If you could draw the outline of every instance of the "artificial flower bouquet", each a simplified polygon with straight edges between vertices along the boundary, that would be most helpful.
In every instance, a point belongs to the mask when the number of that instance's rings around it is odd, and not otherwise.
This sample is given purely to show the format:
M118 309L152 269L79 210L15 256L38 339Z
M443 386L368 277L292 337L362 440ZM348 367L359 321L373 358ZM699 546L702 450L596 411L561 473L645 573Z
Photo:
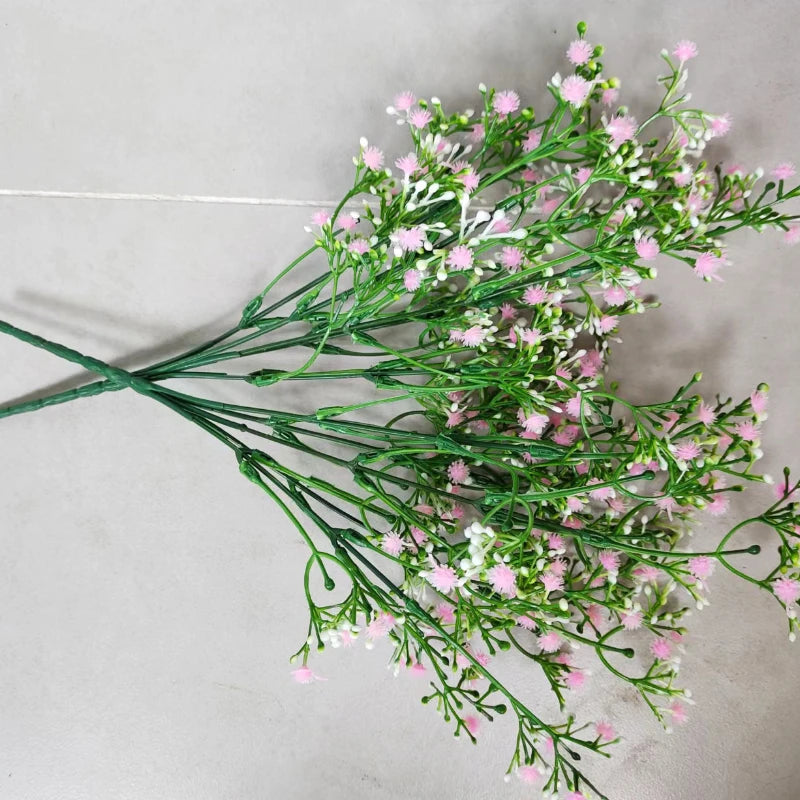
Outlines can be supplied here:
M703 161L706 144L730 130L731 117L687 106L687 64L697 53L689 40L664 53L663 99L651 113L635 117L621 101L618 80L602 76L603 48L589 43L582 23L568 51L569 75L555 74L546 86L553 100L545 113L523 105L518 93L481 88L478 109L448 112L439 100L400 93L387 111L410 136L410 150L387 166L382 149L362 139L352 185L335 209L313 214L311 246L275 276L231 329L190 351L135 372L125 371L2 322L1 331L93 371L101 379L73 390L5 408L0 417L127 387L170 408L229 448L241 472L281 508L310 549L303 579L309 624L292 659L298 683L315 681L317 651L360 643L383 647L396 669L422 673L428 687L421 701L435 708L456 735L474 740L497 714L514 715L518 726L506 771L561 799L603 798L586 768L586 751L605 755L619 737L608 720L578 720L569 712L571 694L586 684L590 663L632 686L667 729L685 722L692 695L678 682L687 613L706 604L711 574L720 567L774 596L794 640L800 594L800 506L788 470L777 482L755 471L769 388L762 383L741 401L702 397L695 373L670 396L646 405L630 404L604 376L624 318L657 305L644 288L661 266L694 271L699 291L712 291L728 265L727 235L741 228L778 229L790 245L800 240L800 227L777 207L799 195L789 162L776 165L770 176ZM751 481L773 483L774 496L761 514L738 522L710 549L694 548L692 530L728 510L730 494ZM347 381L354 402L305 414L272 407L270 388L287 381ZM496 675L496 661L522 657L547 681L564 715L548 719ZM201 387L212 379L260 386L263 405L241 405L205 398ZM770 573L755 578L745 563L761 546L743 538L755 523L771 528L775 558ZM294 368L278 369L270 353L293 353ZM197 395L171 388L175 378L194 380ZM280 291L295 270L304 271L298 288ZM318 467L298 469L291 449Z

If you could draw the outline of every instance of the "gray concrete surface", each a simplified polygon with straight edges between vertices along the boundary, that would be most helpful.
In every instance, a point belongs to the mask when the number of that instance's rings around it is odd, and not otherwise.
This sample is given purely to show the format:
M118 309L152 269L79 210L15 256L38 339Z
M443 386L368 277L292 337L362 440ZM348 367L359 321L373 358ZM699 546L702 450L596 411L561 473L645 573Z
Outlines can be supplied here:
M325 654L315 665L330 681L302 688L289 682L287 656L300 643L306 622L300 581L305 548L281 514L244 480L219 445L169 412L130 393L119 393L0 422L0 797L8 800L291 799L524 798L536 795L517 782L502 783L512 732L501 723L485 733L477 749L453 738L434 713L418 704L422 686L385 670L387 652L356 649ZM362 134L391 148L401 135L382 111L396 90L409 88L456 105L470 103L479 80L539 101L580 17L590 22L590 40L606 43L608 72L619 74L632 106L655 99L659 49L691 37L701 49L690 76L697 105L732 112L736 125L726 144L748 166L800 158L797 36L800 7L794 0L691 2L326 2L77 0L73 3L0 0L0 188L335 199L349 182L352 155ZM0 317L122 365L142 365L175 347L181 336L219 328L304 242L305 209L20 198L0 198ZM721 575L714 582L711 607L695 618L683 674L697 701L688 726L668 738L641 705L600 674L577 702L578 712L610 717L626 740L610 762L596 763L593 774L614 800L796 800L800 795L800 650L787 643L779 608L747 586ZM659 397L701 368L705 390L744 394L762 379L774 388L764 444L766 469L776 474L785 462L798 469L797 250L786 249L774 235L736 237L724 285L702 286L688 273L660 276L664 309L626 322L614 370L633 398ZM69 382L77 371L22 344L0 340L0 402Z

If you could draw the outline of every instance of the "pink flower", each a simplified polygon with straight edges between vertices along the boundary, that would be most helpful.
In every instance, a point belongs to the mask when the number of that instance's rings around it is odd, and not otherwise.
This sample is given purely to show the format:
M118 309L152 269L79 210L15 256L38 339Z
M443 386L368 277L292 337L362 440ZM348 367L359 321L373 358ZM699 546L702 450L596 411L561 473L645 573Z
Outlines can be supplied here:
M593 46L585 40L579 39L570 43L566 55L570 62L576 66L585 64L590 60L593 50Z
M786 180L794 176L796 172L795 165L791 162L781 162L772 170L771 174L778 180Z
M419 169L419 163L417 157L414 153L407 154L409 155L398 158L395 162L395 166L403 172L405 178L408 178L412 174Z
M786 577L781 577L773 582L773 589L776 596L787 606L800 600L800 581Z
M480 175L470 168L467 172L459 176L458 179L464 186L467 192L473 192L478 188L480 181Z
M566 546L564 539L560 534L552 532L547 535L549 549L556 551L564 550Z
M532 784L542 779L543 776L540 770L536 767L532 765L523 765L518 770L518 775L524 783Z
M542 287L537 285L528 287L523 294L523 301L528 305L536 305L544 302L548 297L546 290Z
M483 124L478 123L474 125L469 137L472 142L481 142L485 137L485 129Z
M707 252L701 254L695 261L694 271L700 277L706 279L712 279L722 280L716 273L723 264L723 260L719 257L712 253Z
M699 445L691 439L682 439L674 444L674 453L677 458L683 461L689 461L694 459L701 455L702 451Z
M542 139L542 129L537 129L529 132L526 138L523 142L522 148L524 152L528 153L538 148Z
M651 653L659 660L665 660L670 657L672 650L671 644L665 638L657 638L651 643L650 648Z
M511 270L516 270L522 264L523 258L523 253L519 248L512 246L507 246L502 249L500 260L503 266Z
M467 347L477 347L485 340L486 334L485 330L479 325L475 325L463 332L461 339L462 343Z
M367 625L366 634L369 639L373 641L387 635L391 629L396 624L396 620L393 615L387 612L381 612Z
M654 259L659 254L660 250L658 243L652 237L644 236L637 241L635 247L636 251L640 258L646 261Z
M404 272L403 279L404 286L407 291L416 291L421 286L421 276L419 271L415 269L410 269Z
M557 651L560 647L562 642L558 634L553 631L537 636L537 643L541 650L546 653L552 653Z
M505 320L505 321L514 319L516 316L516 310L510 303L506 302L500 306L501 320Z
M593 626L597 629L601 627L604 621L604 613L602 608L596 604L592 604L586 608L586 613L589 620Z
M373 171L377 171L380 170L384 163L384 155L382 151L376 147L370 146L363 150L362 157L363 162L367 168Z
M727 113L720 116L713 117L710 122L710 129L714 137L715 136L723 136L729 132L732 126L732 119L731 114Z
M609 88L602 91L602 103L607 106L610 106L617 102L619 95L618 89L614 88Z
M516 92L509 90L498 92L493 99L493 108L496 113L504 117L518 110L520 106L520 98Z
M478 732L480 725L478 718L473 715L469 715L464 718L464 724L470 735L474 737Z
M576 791L571 791L565 796L564 800L587 800L586 796L580 792Z
M671 715L674 722L678 724L684 724L688 719L685 708L683 705L676 701L675 701L669 706L668 710Z
M602 334L607 334L612 332L618 325L618 317L613 315L603 315L598 322L598 328Z
M562 99L576 107L580 106L585 103L592 89L592 84L588 81L578 75L571 75L563 80L560 88L560 92Z
M538 343L541 337L541 332L536 328L530 328L523 330L521 335L522 341L526 344L530 345L534 345Z
M427 579L432 586L437 590L443 593L448 593L454 589L457 584L457 577L454 569L447 565L437 564L431 572L427 573Z
M574 176L575 180L578 185L584 185L589 179L593 173L593 169L588 167L581 167L575 172Z
M704 580L711 576L714 570L715 564L713 560L706 556L697 556L690 559L687 563L690 573L699 579Z
M511 597L515 596L516 592L516 576L512 569L505 563L498 563L489 570L487 576L490 583L495 591L501 594Z
M291 673L296 683L303 684L309 684L315 681L327 680L317 675L306 665L302 665L302 666L290 672Z
M547 593L560 590L563 588L564 582L562 577L550 571L546 571L539 577Z
M579 432L579 428L575 425L567 425L567 426L553 434L553 442L562 446L571 446L577 439ZM569 498L567 502L569 506L571 501L575 502L577 499ZM581 508L576 509L570 509L573 510L581 510Z
M702 401L701 401L695 413L696 418L706 426L712 425L716 420L716 414L711 406Z
M678 59L681 64L688 60L697 56L698 52L697 46L693 41L687 40L680 40L673 51L673 56Z
M800 242L800 224L788 225L783 237L784 242L792 246Z
M524 615L516 618L516 623L521 627L527 630L533 630L536 626L535 620L532 616L528 615Z
M391 532L384 535L381 542L382 549L390 555L397 556L402 552L404 545L402 538L396 532Z
M768 404L768 396L765 391L757 390L750 394L751 407L756 415L762 414L766 411Z
M432 119L432 114L428 109L417 108L410 113L408 118L410 125L418 129L425 127Z
M419 250L423 245L425 238L423 228L416 226L410 229L399 228L395 233L398 245L402 250L406 252Z
M452 484L459 485L466 483L470 477L470 471L462 459L458 459L450 464L447 469L447 474L449 479Z
M411 91L404 91L395 96L394 101L394 107L400 111L408 111L413 105L416 99L414 95Z
M369 249L369 244L367 240L358 238L353 240L349 243L347 248L349 252L361 255L365 254Z
M446 259L446 263L454 269L461 271L471 268L473 265L473 254L471 249L465 245L458 245L451 250Z
M574 670L569 672L565 678L564 682L567 688L573 691L580 689L584 685L586 678L585 673L580 670Z
M643 616L641 612L635 611L637 612L624 612L620 615L621 623L626 630L635 630L641 627Z
M455 621L455 615L454 608L450 603L440 602L435 607L435 613L442 622L449 624L453 624Z
M611 137L612 143L615 147L633 139L637 131L638 126L636 120L632 117L628 115L619 115L612 118L607 124L605 129L607 134Z
M520 425L528 432L541 434L549 422L549 416L542 414L532 413L528 415L520 408L517 415Z
M463 413L457 410L455 411L448 411L447 416L446 427L451 428L455 427L463 422L465 418Z
M727 512L730 502L728 496L719 492L713 495L711 500L707 502L704 510L714 516L719 516Z
M613 487L609 486L602 486L602 487L595 489L589 491L589 496L593 499L601 501L609 499L615 495ZM602 482L599 477L589 479L587 486L598 484Z
M652 582L657 580L660 574L660 570L654 566L648 565L640 565L633 572L634 576L644 582Z
M331 215L327 211L320 209L315 212L312 216L311 220L313 224L322 227L329 223L331 219Z
M357 220L353 218L350 214L341 214L336 221L336 226L348 231L352 230L357 225Z
M751 421L747 420L734 425L734 432L745 441L754 442L759 440L761 433L759 427Z
M613 727L610 723L603 721L598 721L595 726L598 737L605 742L612 741L616 738L616 733Z
M621 286L612 286L605 290L603 297L606 302L610 305L615 306L624 304L628 298L627 292Z
M613 551L606 550L600 552L598 556L598 560L605 570L610 573L617 573L620 565L620 553Z

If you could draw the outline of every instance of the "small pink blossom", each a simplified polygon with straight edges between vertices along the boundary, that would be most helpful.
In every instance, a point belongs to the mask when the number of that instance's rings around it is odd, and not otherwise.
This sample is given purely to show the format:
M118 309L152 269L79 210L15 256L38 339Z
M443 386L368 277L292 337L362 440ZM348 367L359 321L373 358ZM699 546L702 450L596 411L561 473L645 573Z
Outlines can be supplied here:
M612 144L616 147L625 142L632 140L636 134L638 125L635 119L628 115L619 115L612 118L607 124L605 129L607 134L611 137Z
M695 412L695 417L706 426L712 425L716 420L717 415L711 406L702 401L701 401Z
M576 691L583 687L585 683L586 677L585 673L580 670L573 670L567 674L564 681L565 685L569 690Z
M404 548L404 543L401 537L395 532L391 532L386 534L382 537L381 544L383 550L390 555L398 557Z
M749 442L755 442L759 440L761 433L760 429L756 424L749 420L745 420L735 425L734 428L735 433L743 440Z
M541 286L535 285L527 288L523 294L522 300L528 305L536 305L545 302L548 297L546 290Z
M519 248L512 246L507 246L502 248L502 251L500 259L501 264L510 270L515 270L519 268L523 261L523 253Z
M472 142L480 142L484 140L485 136L485 128L482 123L478 123L474 125L469 137Z
M750 394L751 407L756 415L762 414L767 411L768 401L768 396L765 391L757 390Z
M688 719L685 707L677 701L674 701L668 708L674 722L678 724L684 724Z
M564 582L562 577L550 571L546 571L540 577L540 579L544 588L547 593L561 590L563 588Z
M635 612L623 612L620 616L623 627L627 630L635 630L641 627L643 616L641 612L637 611Z
M791 162L781 162L773 169L771 174L778 180L786 180L794 176L796 172L795 165Z
M501 320L507 321L516 318L516 309L510 303L506 302L501 305L500 310L501 316Z
M559 533L552 532L547 535L549 549L556 551L563 551L566 546L564 538Z
M610 106L616 103L619 97L619 92L617 88L609 88L602 91L602 103L607 106Z
M520 105L520 99L517 93L511 90L498 92L493 99L493 108L496 113L503 117L513 113L519 109Z
M579 185L584 185L589 179L593 173L593 169L588 167L580 167L574 174L575 181Z
M394 107L400 111L407 111L412 107L416 100L414 94L410 91L404 91L395 96L394 101Z
M541 333L537 328L528 328L522 331L521 338L523 342L528 345L535 345L540 341Z
M417 251L422 247L425 240L425 235L423 230L419 225L409 229L399 228L395 233L398 245L405 252Z
M559 649L562 643L560 638L556 632L551 631L538 637L537 638L537 643L541 650L546 653L554 653Z
M618 324L618 317L614 315L603 315L598 322L598 328L602 334L607 334L615 330Z
M610 723L603 721L598 721L595 726L598 738L605 742L613 741L617 735L614 728Z
M600 552L598 556L598 560L605 570L610 573L617 573L620 565L620 554L614 551L606 550Z
M450 464L447 469L448 477L451 483L458 485L466 483L470 477L470 471L462 459L458 459Z
M428 109L417 108L410 113L408 118L410 125L418 129L424 128L432 119L432 114Z
M467 347L477 347L485 341L486 334L485 330L479 325L475 325L463 332L461 339L462 343Z
M417 157L414 153L409 153L408 155L398 158L395 162L395 166L403 173L405 178L407 178L412 174L419 169L419 163Z
M787 606L800 600L800 581L783 576L774 581L773 588L776 597Z
M650 565L640 565L632 572L635 577L643 582L652 582L657 580L661 573L658 568Z
M562 446L571 446L576 441L579 434L579 428L575 425L568 425L563 428L555 432L552 437L554 442ZM574 502L581 502L576 499L571 498L567 501L570 506L570 499ZM570 509L573 510L582 510L579 508L577 509Z
M513 570L505 563L498 563L489 570L487 574L488 579L493 589L499 593L511 597L515 596L516 592L516 576Z
M715 562L710 558L706 556L697 556L690 559L687 563L690 573L698 579L705 580L711 576L714 570Z
M674 444L674 453L677 458L683 461L690 461L700 456L702 451L699 445L691 439L682 439Z
M527 615L517 616L516 621L517 625L527 630L532 630L536 627L536 623L535 619L531 616L526 614Z
M602 486L599 488L593 489L589 491L589 496L593 499L601 501L610 499L615 493L613 487L609 486ZM595 477L590 479L587 483L587 486L603 483L600 478Z
M312 223L321 227L327 225L331 221L331 217L330 213L322 209L321 209L314 212L311 219Z
M446 427L451 428L455 427L462 423L465 419L464 415L461 411L458 410L454 411L448 411L447 416Z
M570 43L567 52L567 58L572 64L577 66L585 64L590 60L593 51L593 47L587 40L579 39Z
M307 665L303 665L292 671L291 671L294 681L300 684L309 684L315 681L327 680L317 675Z
M560 88L560 92L562 99L576 107L583 105L586 101L592 89L592 83L577 75L571 75L563 80Z
M447 624L453 624L455 621L455 614L454 607L449 603L441 602L436 605L434 610L437 617L443 622Z
M536 129L529 132L526 138L523 142L522 148L524 152L528 153L538 148L541 143L542 137L542 129Z
M678 59L681 64L688 60L697 56L698 52L697 46L693 41L687 40L680 40L673 51L673 56Z
M518 768L518 777L525 783L532 784L537 782L543 778L542 772L536 767L532 765L524 765Z
M565 794L564 800L587 800L586 796L582 793L577 791L570 791L566 796Z
M480 726L480 722L476 716L472 715L467 715L469 716L464 717L464 724L469 733L474 737L478 733Z
M355 228L357 224L357 220L349 214L340 214L336 221L336 226L345 230L345 231L349 231Z
M729 132L732 126L732 118L730 114L726 113L712 118L710 122L710 129L714 137L715 136L724 136Z
M659 253L660 249L656 240L648 236L644 236L637 241L635 247L636 251L640 258L646 261L654 259Z
M672 648L670 642L663 638L657 638L651 642L650 650L656 659L661 660L666 660L671 656Z
M369 249L369 243L367 240L360 238L356 238L349 242L347 249L351 253L361 255L365 254Z
M410 269L405 271L403 278L404 287L408 291L415 291L421 287L421 275L419 271L415 269Z
M362 152L362 158L363 162L367 168L373 171L377 171L381 169L384 163L384 154L380 149L374 146L369 146Z
M458 245L450 251L447 257L446 262L449 266L456 270L462 271L473 267L473 254L471 249L465 245Z
M795 224L788 226L783 236L783 241L787 244L792 246L800 242L800 225Z
M729 507L730 501L727 495L722 493L715 493L712 497L706 504L704 510L714 516L720 516L727 512Z
M457 583L457 576L454 569L448 565L437 564L427 576L429 583L437 590L443 593L448 593L456 587Z
M520 425L528 432L541 434L549 422L549 416L535 413L527 414L520 408L517 415Z
M612 286L605 290L603 297L608 304L615 306L624 304L627 301L628 297L627 293L624 288L617 286Z
M710 252L706 252L701 254L695 261L694 270L699 277L706 279L712 279L721 280L717 273L720 268L723 264L723 259Z

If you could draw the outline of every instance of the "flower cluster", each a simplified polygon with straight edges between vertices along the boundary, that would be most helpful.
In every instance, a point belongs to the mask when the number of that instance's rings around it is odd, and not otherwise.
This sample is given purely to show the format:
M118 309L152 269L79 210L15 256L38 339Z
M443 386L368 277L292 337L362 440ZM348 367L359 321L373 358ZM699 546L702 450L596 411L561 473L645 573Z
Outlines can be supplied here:
M620 81L603 75L603 48L589 43L582 23L566 54L572 72L547 82L553 106L540 116L514 91L480 88L481 107L448 114L438 99L422 100L405 90L387 110L411 134L411 150L391 162L379 147L363 139L355 156L355 183L335 209L315 212L308 229L315 242L247 305L236 328L189 352L131 375L2 323L2 330L85 366L105 379L88 387L1 411L3 415L128 386L172 408L232 448L242 472L279 504L311 549L304 579L310 623L292 674L300 684L320 679L307 664L313 649L388 642L392 667L425 675L431 687L422 700L435 706L457 734L476 741L483 723L510 711L519 725L507 773L571 800L602 797L577 758L581 749L602 753L619 738L609 720L578 722L569 711L570 699L601 668L635 688L667 729L686 722L692 698L678 680L689 613L706 605L717 565L772 594L784 611L791 640L800 628L800 496L787 471L779 482L754 471L769 395L763 383L741 402L696 394L699 372L661 402L635 406L604 378L624 317L656 306L645 288L660 266L678 262L706 283L725 279L727 234L741 228L778 228L789 245L800 241L800 227L776 206L800 194L785 184L795 173L792 163L777 164L765 184L762 171L709 165L703 158L707 143L730 132L731 117L686 107L687 62L698 54L689 40L664 53L663 100L641 123L620 100ZM219 402L167 388L169 378L238 380L264 388L294 380L361 380L358 401L309 414ZM542 672L566 716L545 721L495 675L493 660L512 650ZM774 500L760 515L736 523L712 549L695 548L690 536L705 518L727 513L730 494L749 481L773 484ZM769 575L753 578L740 561L761 548L737 541L742 530L754 524L767 525L775 535L777 560ZM303 353L295 370L263 368L240 374L203 370L207 365L261 357L285 348ZM321 254L325 268L297 290L275 298L275 286L290 270ZM344 580L344 599L325 601L313 591L315 573L328 591ZM284 455L293 450L314 456L321 468L311 474ZM337 358L337 369L314 367L330 354Z

